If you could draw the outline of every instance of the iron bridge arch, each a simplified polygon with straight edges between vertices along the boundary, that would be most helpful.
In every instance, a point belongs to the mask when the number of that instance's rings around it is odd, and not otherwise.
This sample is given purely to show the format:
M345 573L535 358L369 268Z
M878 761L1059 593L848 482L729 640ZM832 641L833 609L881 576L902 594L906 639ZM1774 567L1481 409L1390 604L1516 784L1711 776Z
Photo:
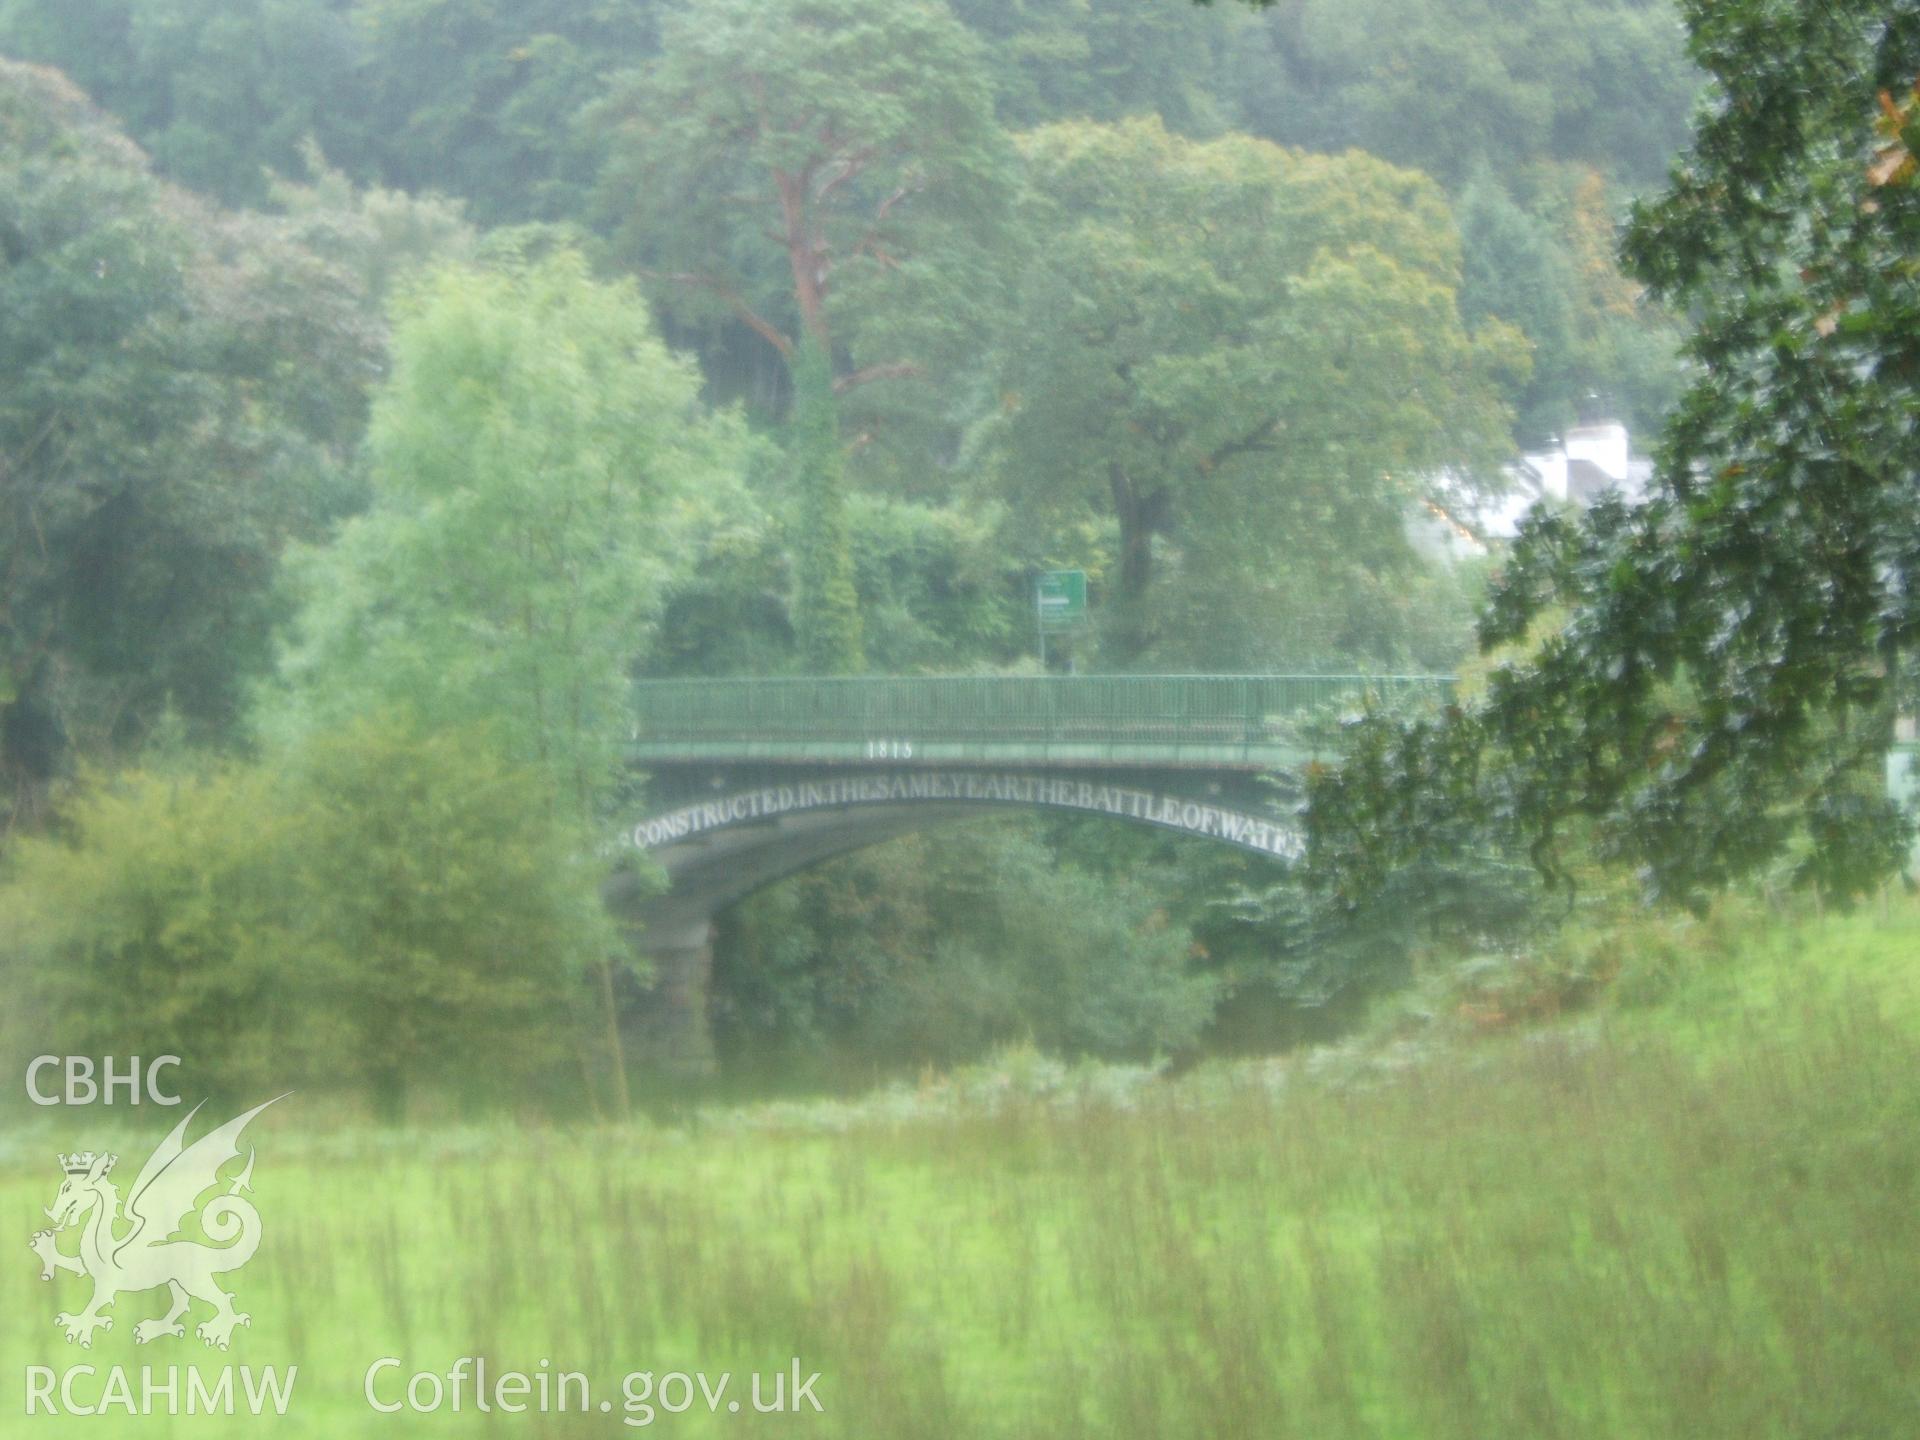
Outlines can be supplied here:
M638 686L632 762L647 778L620 836L622 847L656 861L669 881L664 893L641 878L646 867L616 866L607 896L654 970L654 985L628 1025L665 1070L698 1075L714 1066L705 1012L714 918L725 907L789 874L890 838L1000 808L1081 814L1158 827L1286 862L1302 853L1299 773L1312 751L1303 739L1303 716L1384 698L1445 694L1445 676L1026 676L657 681Z

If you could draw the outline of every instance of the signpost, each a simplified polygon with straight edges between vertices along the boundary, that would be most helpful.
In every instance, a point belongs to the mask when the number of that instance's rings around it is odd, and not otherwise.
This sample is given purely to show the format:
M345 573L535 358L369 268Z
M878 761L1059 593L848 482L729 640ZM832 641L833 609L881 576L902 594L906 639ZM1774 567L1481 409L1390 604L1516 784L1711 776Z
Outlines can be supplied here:
M1040 660L1043 673L1046 668L1046 638L1048 634L1068 631L1084 621L1086 614L1086 573L1078 569L1041 572L1036 583L1036 613Z

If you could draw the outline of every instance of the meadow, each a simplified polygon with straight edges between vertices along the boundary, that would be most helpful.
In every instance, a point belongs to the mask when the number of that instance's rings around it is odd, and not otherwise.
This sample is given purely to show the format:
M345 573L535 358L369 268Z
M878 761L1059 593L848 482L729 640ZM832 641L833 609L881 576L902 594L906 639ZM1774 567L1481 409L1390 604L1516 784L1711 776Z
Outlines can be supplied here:
M228 1283L255 1321L221 1357L188 1338L135 1347L131 1322L161 1308L161 1295L127 1296L90 1353L65 1346L51 1316L85 1299L78 1279L42 1283L26 1244L59 1178L51 1157L69 1138L39 1123L0 1138L0 1346L6 1434L604 1436L637 1429L620 1383L628 1372L734 1374L715 1415L696 1388L684 1414L652 1406L650 1430L689 1435L1160 1437L1179 1434L1384 1440L1896 1436L1920 1430L1920 905L1904 900L1846 916L1778 918L1755 906L1587 938L1611 976L1605 995L1579 1012L1509 1022L1441 976L1389 1008L1353 1043L1273 1061L1211 1066L1171 1081L1126 1068L1066 1068L1031 1055L851 1101L702 1111L673 1126L326 1131L291 1102L258 1123L255 1186L266 1229L261 1254ZM21 1418L25 1366L299 1365L298 1387L285 1417ZM594 1409L517 1414L375 1412L361 1393L367 1366L388 1356L379 1397L397 1401L409 1375L481 1356L494 1371L578 1370L592 1379ZM790 1373L797 1356L822 1413L752 1414L746 1375ZM159 1134L126 1133L129 1172Z

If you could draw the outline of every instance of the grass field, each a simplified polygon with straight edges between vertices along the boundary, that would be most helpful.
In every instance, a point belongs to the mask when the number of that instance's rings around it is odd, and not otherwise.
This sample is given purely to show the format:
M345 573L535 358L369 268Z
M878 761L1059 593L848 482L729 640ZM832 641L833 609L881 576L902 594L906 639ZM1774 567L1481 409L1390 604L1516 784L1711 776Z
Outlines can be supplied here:
M0 1154L0 1406L4 1434L613 1435L629 1431L621 1380L629 1371L733 1373L718 1412L666 1413L654 1391L651 1430L685 1435L1418 1437L1422 1440L1570 1437L1899 1437L1920 1434L1920 908L1905 902L1849 917L1776 922L1752 908L1705 925L1652 927L1605 942L1625 951L1612 997L1586 1013L1525 1025L1465 1024L1433 986L1343 1050L1156 1081L1131 1071L1064 1071L1032 1058L859 1102L710 1113L685 1126L570 1132L314 1133L294 1100L256 1125L263 1249L229 1284L255 1321L222 1357L188 1339L133 1345L131 1323L162 1308L162 1294L123 1297L118 1325L85 1354L63 1344L52 1314L85 1301L79 1279L42 1284L26 1243L59 1179L50 1153L92 1136L14 1131ZM285 1418L22 1419L26 1367L151 1366L300 1366ZM390 1403L414 1371L444 1372L462 1355L501 1369L583 1371L611 1411L501 1415L375 1413L361 1392L371 1362L396 1357L375 1388ZM746 1374L789 1373L796 1356L824 1413L753 1415ZM129 1173L158 1133L127 1137Z

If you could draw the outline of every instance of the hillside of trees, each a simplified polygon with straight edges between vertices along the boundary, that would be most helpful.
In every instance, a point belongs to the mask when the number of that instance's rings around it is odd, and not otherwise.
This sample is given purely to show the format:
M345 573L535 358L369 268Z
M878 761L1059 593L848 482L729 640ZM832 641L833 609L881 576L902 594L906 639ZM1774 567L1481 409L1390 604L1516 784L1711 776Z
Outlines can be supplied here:
M1440 474L1495 486L1504 461L1600 410L1651 436L1684 381L1676 324L1614 262L1628 202L1660 189L1700 88L1677 13L1662 0L1285 0L1265 8L1149 0L67 0L0 0L0 798L15 1015L77 1025L73 1042L156 1054L247 1019L216 1082L235 1087L351 1053L336 1082L404 1110L407 1082L475 1096L607 1094L588 1061L646 998L648 977L614 953L589 857L620 792L621 689L632 676L1032 670L1031 579L1043 567L1087 570L1096 622L1054 661L1104 670L1453 669L1468 659L1484 566L1439 564L1410 541L1405 518ZM1272 1044L1335 1023L1428 951L1529 924L1540 876L1482 850L1414 874L1425 898L1330 931L1321 900L1234 857L1088 823L1031 820L906 839L818 869L749 900L723 924L712 1003L727 1070L744 1084L815 1084L973 1058L1011 1040L1109 1058ZM1068 936L1043 923L1061 909L1108 918Z

